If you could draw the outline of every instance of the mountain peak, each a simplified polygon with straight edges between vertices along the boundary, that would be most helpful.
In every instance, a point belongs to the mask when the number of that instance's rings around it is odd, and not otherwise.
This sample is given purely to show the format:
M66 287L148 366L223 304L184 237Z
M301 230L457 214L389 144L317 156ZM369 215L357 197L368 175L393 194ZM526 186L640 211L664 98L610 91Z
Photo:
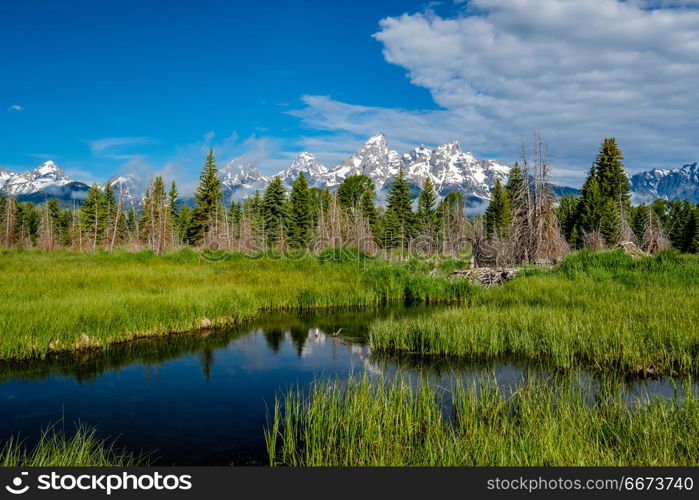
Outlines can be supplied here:
M387 145L387 140L386 136L383 132L379 132L368 139L365 143L366 146L375 145Z
M291 181L296 180L302 171L308 178L309 182L310 181L326 174L328 170L326 167L319 163L315 156L309 152L303 151L295 158L289 167L278 174L281 179Z
M50 160L45 162L30 172L29 173L32 180L43 178L51 178L55 180L61 180L66 178L65 174L62 169L59 168L57 164Z

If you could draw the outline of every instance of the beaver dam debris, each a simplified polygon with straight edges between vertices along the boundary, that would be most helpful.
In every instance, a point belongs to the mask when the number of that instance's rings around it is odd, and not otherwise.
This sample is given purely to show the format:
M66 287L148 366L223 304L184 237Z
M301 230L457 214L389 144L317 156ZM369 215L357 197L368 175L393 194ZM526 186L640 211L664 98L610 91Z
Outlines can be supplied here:
M516 268L496 268L483 267L479 268L456 270L452 271L452 276L467 278L470 282L486 286L499 285L514 278L518 273L520 269Z

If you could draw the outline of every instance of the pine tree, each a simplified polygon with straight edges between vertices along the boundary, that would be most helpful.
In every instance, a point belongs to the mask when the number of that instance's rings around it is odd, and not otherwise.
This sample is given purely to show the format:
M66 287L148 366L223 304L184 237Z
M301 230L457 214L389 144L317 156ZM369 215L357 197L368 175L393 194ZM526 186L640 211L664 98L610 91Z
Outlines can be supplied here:
M512 208L514 211L517 200L523 200L522 192L526 189L527 185L524 173L518 162L515 162L509 173L508 182L505 187L508 196L511 202Z
M373 183L369 177L360 174L358 175L352 175L346 178L340 185L337 192L338 200L342 209L347 213L354 214L359 211L364 193L370 188L373 192L374 187Z
M16 215L16 231L18 235L18 241L20 248L29 247L35 244L38 234L40 219L39 214L35 206L32 202L17 203Z
M568 243L574 248L579 248L580 244L581 244L579 232L576 225L578 212L578 198L570 193L562 197L557 212L557 216L561 226L561 230Z
M80 221L85 234L89 241L94 252L99 242L100 238L101 218L101 195L99 187L95 182L88 191L86 198L81 206L80 217Z
M502 188L500 180L498 179L491 195L491 199L484 217L486 236L489 238L495 238L502 239L507 238L509 231L512 218L510 200L506 190Z
M127 212L126 221L126 230L129 236L132 245L138 242L138 231L139 221L135 209L132 205Z
M375 193L373 183L371 185L366 187L362 195L361 202L361 210L362 216L369 224L372 229L376 226L378 216L375 201Z
M280 178L277 175L270 183L265 190L261 205L261 212L264 225L264 235L268 247L282 244L285 238L285 229L287 222L286 192Z
M179 215L179 211L177 202L179 195L175 181L172 181L168 195L168 203L172 220L176 225Z
M107 182L102 190L98 207L98 216L100 228L100 232L107 237L111 236L109 229L116 225L115 224L118 207L114 191L110 182Z
M313 223L311 194L304 174L301 172L298 178L294 181L291 192L289 204L289 237L292 248L302 248L306 247L312 234Z
M191 222L189 226L188 240L193 244L198 244L202 242L212 223L213 219L217 217L222 213L221 206L222 193L221 188L220 181L216 175L217 171L212 148L209 152L205 165L200 176L200 183L195 194L195 207Z
M434 236L437 225L437 211L436 209L437 195L434 184L428 176L422 183L422 189L418 198L418 202L416 218L419 232L430 237Z
M599 229L601 233L608 245L613 245L618 242L622 224L621 217L618 205L610 199L607 199L602 206L600 213Z
M243 216L243 206L242 202L232 201L229 208L228 215L229 222L233 235L236 239L240 239L240 233Z
M413 235L414 223L414 216L410 196L410 191L404 170L402 166L387 197L387 208L384 220L383 229L384 233L388 232L392 234L383 240L387 241L398 242L401 247L406 248Z
M695 206L688 216L684 229L684 234L681 251L691 253L699 253L699 207Z
M605 138L601 146L593 167L594 174L598 181L602 197L607 200L611 200L618 205L622 205L628 213L630 206L630 183L624 168L623 160L624 158L614 138Z
M601 193L594 166L581 190L581 197L577 207L579 211L577 224L582 234L586 234L600 230L600 225L603 207L605 203L605 200Z
M176 225L177 234L180 240L185 241L190 231L191 221L192 223L193 212L192 208L187 205L183 205L180 210L178 216L177 220Z

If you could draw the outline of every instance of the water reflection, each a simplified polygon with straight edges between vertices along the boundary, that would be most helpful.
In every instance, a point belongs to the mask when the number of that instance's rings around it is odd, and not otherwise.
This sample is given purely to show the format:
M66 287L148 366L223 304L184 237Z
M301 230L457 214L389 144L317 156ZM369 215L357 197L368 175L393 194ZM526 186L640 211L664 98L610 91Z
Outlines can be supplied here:
M370 322L380 317L423 314L428 308L396 306L390 308L334 310L270 315L255 323L232 329L134 342L106 350L57 356L41 361L0 364L0 441L18 432L31 444L45 425L62 419L67 429L77 420L96 427L102 436L119 436L118 444L135 451L155 451L160 464L264 464L266 459L262 429L266 422L266 411L276 395L290 387L304 388L320 376L341 377L364 373L374 376L402 376L415 382L426 380L435 387L450 388L455 382L466 384L496 383L507 395L531 379L550 380L553 385L571 377L586 391L592 404L599 394L617 394L634 404L656 397L670 397L685 390L667 379L628 379L611 375L601 378L583 369L561 372L544 363L533 363L515 359L482 360L379 355L373 352L363 340Z

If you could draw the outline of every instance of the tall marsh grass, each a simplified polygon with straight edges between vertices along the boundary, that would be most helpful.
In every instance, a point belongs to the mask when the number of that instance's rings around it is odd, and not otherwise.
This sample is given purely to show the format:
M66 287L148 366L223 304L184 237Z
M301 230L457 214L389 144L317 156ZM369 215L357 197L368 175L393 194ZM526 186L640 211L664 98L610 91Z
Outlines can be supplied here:
M43 431L38 444L30 449L17 439L9 439L0 450L0 467L59 467L82 466L107 467L121 467L141 465L147 465L147 457L134 455L115 448L114 444L97 437L94 429L79 425L74 435L67 437L65 433L58 431L52 427Z
M0 359L42 357L50 352L94 348L146 336L162 335L212 326L232 324L251 318L264 309L295 309L374 304L400 299L419 301L450 301L463 299L473 289L468 284L452 282L445 278L428 276L429 269L407 263L396 264L344 254L340 258L326 252L319 257L301 255L293 259L276 254L252 261L241 254L225 254L219 262L207 262L194 250L184 250L156 257L152 252L79 254L67 252L0 251Z
M511 355L534 359L547 358L564 370L579 362L595 369L621 371L627 373L699 373L699 258L670 252L636 261L621 252L592 253L581 252L565 259L559 267L551 271L532 269L505 285L472 294L463 306L420 317L380 320L370 326L370 343L377 351L435 355L494 357Z
M292 391L277 399L273 414L265 433L271 465L304 466L622 466L698 465L699 461L699 403L690 389L686 398L630 405L618 396L610 395L593 400L570 379L559 384L533 379L508 397L493 384L455 388L450 392L451 405L444 405L444 395L423 383L415 386L403 381L370 380L365 377L346 383L323 381L315 383L308 393Z

